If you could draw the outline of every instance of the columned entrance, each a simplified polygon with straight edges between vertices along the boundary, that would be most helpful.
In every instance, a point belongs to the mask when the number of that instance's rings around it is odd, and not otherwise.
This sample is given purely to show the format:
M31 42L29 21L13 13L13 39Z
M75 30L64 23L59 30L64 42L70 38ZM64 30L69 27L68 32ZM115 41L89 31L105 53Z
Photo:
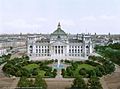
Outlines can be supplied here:
M55 45L51 47L51 58L55 60L56 58L59 62L59 60L64 59L65 59L66 50L66 46L61 45L59 46Z
M53 53L56 55L63 55L64 53L64 46L53 46Z

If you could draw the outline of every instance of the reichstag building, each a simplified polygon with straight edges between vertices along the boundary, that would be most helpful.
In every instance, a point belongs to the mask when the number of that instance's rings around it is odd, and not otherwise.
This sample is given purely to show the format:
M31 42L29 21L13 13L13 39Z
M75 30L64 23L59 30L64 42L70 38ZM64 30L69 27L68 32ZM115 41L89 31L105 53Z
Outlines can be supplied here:
M60 22L57 27L57 31L56 29L53 33L49 34L45 34L33 35L28 35L27 42L27 54L30 58L30 60L52 60L50 59L57 60L84 60L88 58L88 57L92 52L92 42L91 35L87 34L68 34L64 32L61 28Z

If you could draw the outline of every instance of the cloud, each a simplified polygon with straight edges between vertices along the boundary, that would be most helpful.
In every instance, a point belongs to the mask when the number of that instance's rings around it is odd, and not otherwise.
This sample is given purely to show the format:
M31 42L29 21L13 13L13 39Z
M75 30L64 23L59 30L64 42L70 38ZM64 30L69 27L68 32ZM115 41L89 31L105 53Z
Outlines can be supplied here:
M101 19L106 20L113 20L117 18L117 16L110 16L106 15L102 15L98 17Z
M72 20L61 19L57 21L61 21L59 22L61 23L65 26L75 26L75 22Z
M106 20L114 20L118 17L117 16L113 16L105 15L100 15L98 16L85 16L80 18L80 21L93 21Z
M48 19L43 17L42 17L35 18L35 21L42 22L46 22L47 20Z
M97 18L94 16L84 16L86 17L82 17L81 16L80 21L96 21Z
M28 29L33 28L31 29L35 28L39 28L42 27L43 24L42 23L46 21L48 21L44 18L34 18L36 19L31 20L33 19L29 20L21 19L16 19L7 21L7 20L3 22L3 26L7 26L15 28L30 28Z

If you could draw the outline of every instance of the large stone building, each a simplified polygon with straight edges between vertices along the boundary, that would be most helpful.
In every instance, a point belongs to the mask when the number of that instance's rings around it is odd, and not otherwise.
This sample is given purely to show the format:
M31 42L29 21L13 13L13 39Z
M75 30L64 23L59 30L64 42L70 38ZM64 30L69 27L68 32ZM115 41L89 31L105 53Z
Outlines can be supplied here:
M31 60L41 60L52 59L57 60L55 59L60 60L83 60L87 59L87 58L90 54L91 52L92 54L92 44L91 35L87 34L68 34L64 32L61 28L60 23L59 23L57 28L58 29L53 32L54 33L48 34L44 34L34 35L28 36L27 45L27 53Z

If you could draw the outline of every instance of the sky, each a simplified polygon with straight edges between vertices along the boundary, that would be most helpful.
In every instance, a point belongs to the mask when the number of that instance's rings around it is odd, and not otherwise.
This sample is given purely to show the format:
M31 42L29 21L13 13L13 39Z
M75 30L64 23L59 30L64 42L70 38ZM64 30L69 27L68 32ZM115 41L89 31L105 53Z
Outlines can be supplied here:
M57 26L60 21L61 25L61 28L67 33L75 33L73 34L82 33L88 33L95 34L93 33L104 34L108 34L109 32L112 34L120 34L120 0L0 0L0 34L11 33L9 34L18 33L51 33L58 28L57 27Z

